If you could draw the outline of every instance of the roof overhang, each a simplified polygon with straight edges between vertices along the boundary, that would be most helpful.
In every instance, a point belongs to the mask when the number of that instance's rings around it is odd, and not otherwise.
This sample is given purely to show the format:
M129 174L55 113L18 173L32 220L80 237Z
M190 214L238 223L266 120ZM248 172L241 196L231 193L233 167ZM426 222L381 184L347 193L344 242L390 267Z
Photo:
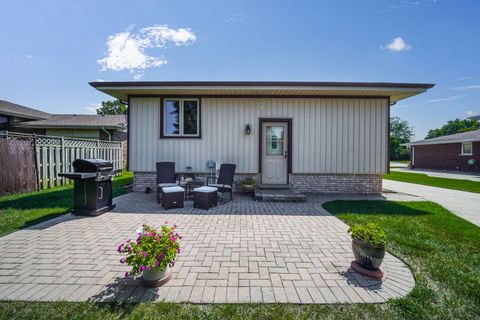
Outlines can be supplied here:
M422 93L434 86L434 84L362 82L244 82L196 81L162 81L138 82L132 81L130 82L90 82L91 86L111 96L123 101L127 100L129 96L141 95L178 96L182 95L208 97L236 97L241 96L252 97L342 97L389 98L391 103Z
M48 124L50 125L42 124L34 124L22 123L18 123L13 126L18 127L29 128L44 129L79 129L83 130L88 129L94 129L98 130L102 129L119 130L125 129L125 126L117 125L118 126L106 125L60 125Z
M23 118L21 119L38 120L42 120L46 119L50 117L50 115L46 116L42 116L28 115L20 113L4 110L0 110L0 114L12 117Z
M400 144L403 146L409 147L416 146L430 145L447 144L454 144L470 142L475 142L480 141L480 139L476 138L478 139L461 139L457 140L441 141L427 142L423 142L415 143L415 142Z

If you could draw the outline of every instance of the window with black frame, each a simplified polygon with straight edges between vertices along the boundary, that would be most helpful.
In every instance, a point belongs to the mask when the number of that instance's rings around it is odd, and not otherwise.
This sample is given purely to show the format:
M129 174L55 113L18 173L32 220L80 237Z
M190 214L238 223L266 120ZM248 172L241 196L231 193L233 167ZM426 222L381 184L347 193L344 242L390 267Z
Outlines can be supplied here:
M0 132L5 132L8 128L8 117L2 116L0 116Z
M163 110L163 128L162 137L191 137L195 138L200 136L200 120L199 114L200 112L198 99L180 99L171 98L167 99L164 99Z

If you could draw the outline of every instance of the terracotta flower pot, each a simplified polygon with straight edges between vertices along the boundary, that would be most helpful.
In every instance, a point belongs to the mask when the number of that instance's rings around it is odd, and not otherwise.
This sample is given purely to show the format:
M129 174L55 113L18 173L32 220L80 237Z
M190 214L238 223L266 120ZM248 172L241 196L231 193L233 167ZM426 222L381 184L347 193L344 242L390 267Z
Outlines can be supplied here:
M382 263L385 255L385 246L375 246L362 240L356 238L352 238L352 247L355 259L358 264L362 267L369 270L378 270Z
M142 284L147 287L157 287L161 286L170 280L171 276L171 268L167 265L166 269L162 271L161 272L160 268L153 268L149 271L145 269L143 272L143 277Z

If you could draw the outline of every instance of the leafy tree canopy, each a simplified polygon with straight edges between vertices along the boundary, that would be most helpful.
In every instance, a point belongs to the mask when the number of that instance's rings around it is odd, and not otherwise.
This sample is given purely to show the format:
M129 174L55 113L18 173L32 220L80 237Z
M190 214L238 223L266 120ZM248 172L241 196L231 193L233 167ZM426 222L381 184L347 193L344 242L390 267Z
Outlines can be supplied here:
M411 138L414 134L413 129L414 128L410 127L407 121L395 116L390 118L390 135L394 137L401 143L403 143L410 142Z
M425 139L428 139L448 135L458 133L480 129L480 121L468 119L461 120L457 118L458 119L448 121L447 123L440 128L434 129L429 131Z
M410 142L412 137L414 133L413 128L409 126L408 122L398 117L390 117L390 156L391 160L405 160L409 159L410 155L410 149L400 145L404 143Z
M100 108L96 109L97 114L100 115L122 115L127 114L128 107L120 102L119 100L116 100L112 101L102 101L102 105Z

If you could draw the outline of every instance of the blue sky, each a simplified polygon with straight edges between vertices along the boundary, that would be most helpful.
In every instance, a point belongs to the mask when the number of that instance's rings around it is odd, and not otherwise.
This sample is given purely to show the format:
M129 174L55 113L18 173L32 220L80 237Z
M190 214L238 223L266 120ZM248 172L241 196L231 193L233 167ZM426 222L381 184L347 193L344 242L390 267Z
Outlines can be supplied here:
M11 1L3 4L0 13L0 98L53 113L89 113L102 101L110 98L88 86L88 82L96 80L248 80L425 82L438 84L430 92L401 102L392 108L392 114L406 119L414 127L417 138L423 138L429 129L436 128L448 120L480 113L480 1L413 0L353 1L182 1L56 1L39 0L35 1Z

